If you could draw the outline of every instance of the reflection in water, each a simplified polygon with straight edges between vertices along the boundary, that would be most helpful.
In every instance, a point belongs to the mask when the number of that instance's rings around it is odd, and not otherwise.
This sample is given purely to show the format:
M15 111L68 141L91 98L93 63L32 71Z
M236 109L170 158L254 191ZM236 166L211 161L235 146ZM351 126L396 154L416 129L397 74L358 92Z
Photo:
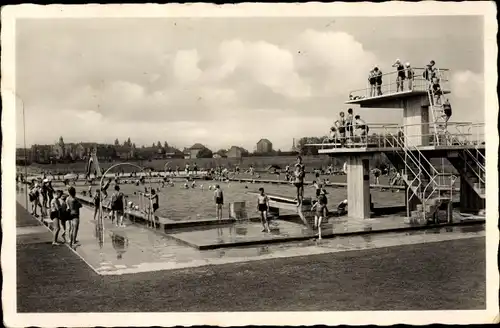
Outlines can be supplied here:
M372 235L370 234L363 234L362 237L364 241L368 244L371 244L373 240ZM363 230L368 232L373 230L371 226L365 226L363 229Z
M217 237L218 235L217 242L219 243L223 243L223 229L219 227L217 229Z
M243 236L247 235L248 231L249 230L245 227L236 227L235 230L236 234L239 235Z
M270 252L269 247L267 246L263 246L265 247L260 247L258 251L258 255L260 255L269 254Z
M94 226L94 236L98 242L98 244L101 250L103 248L104 240L104 232L102 228L99 224L96 223Z
M115 250L117 254L117 259L122 259L123 254L125 253L128 247L128 238L122 235L117 234L113 232L110 232L113 247Z

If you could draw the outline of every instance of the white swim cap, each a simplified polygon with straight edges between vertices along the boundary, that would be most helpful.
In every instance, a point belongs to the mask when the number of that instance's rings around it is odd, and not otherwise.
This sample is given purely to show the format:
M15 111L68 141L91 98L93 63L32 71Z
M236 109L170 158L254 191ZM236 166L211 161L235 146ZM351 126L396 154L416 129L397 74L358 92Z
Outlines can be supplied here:
M399 63L398 64L400 63L400 59L396 59L395 63Z
M408 67L410 67L410 63L408 62L406 62L405 66Z

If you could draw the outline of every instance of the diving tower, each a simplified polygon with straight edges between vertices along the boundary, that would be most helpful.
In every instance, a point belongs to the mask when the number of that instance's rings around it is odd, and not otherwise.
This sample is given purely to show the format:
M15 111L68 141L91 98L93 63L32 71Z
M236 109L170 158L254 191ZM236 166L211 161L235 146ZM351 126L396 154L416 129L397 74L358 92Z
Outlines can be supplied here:
M398 86L396 71L382 75L383 84L378 88L368 87L350 92L346 105L358 105L362 108L373 108L383 113L384 109L401 109L404 124L368 124L369 131L354 128L352 135L337 135L332 139L326 140L321 144L311 144L307 146L319 147L318 153L347 158L348 212L350 217L363 218L370 218L370 186L369 182L370 168L370 160L376 153L384 153L400 174L406 186L407 219L412 223L424 223L436 218L435 214L441 209L445 209L451 220L451 206L455 184L460 183L460 206L462 211L477 212L485 209L485 165L484 124L447 122L444 108L445 100L450 93L449 80L450 71L446 69L436 69L435 73L439 83L441 94L436 93L431 82L424 78L424 69L413 69L413 80L403 80L403 87ZM453 174L446 162L450 163L459 174Z

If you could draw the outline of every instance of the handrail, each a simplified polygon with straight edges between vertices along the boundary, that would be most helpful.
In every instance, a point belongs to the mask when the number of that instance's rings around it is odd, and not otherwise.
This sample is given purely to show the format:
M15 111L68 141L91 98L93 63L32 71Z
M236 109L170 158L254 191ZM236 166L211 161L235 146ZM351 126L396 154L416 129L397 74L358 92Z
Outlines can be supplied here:
M435 168L415 146L412 147L417 151L419 158L416 158L414 154L410 151L407 151L412 144L405 145L401 145L398 138L394 138L395 142L400 147L405 151L405 153L413 163L415 165L418 167L420 172L426 174L429 178L429 185L433 181L432 177L441 173L435 169ZM430 173L422 165L419 159L423 159L429 167ZM425 199L425 193L421 191L415 190L414 189L414 193L418 192L421 196L418 198ZM408 169L409 167L406 163L404 168ZM434 187L433 192L437 189L435 185ZM410 171L414 174L413 169L412 171L410 167ZM388 143L392 144L388 139Z
M397 70L392 70L387 73L383 73L379 76L382 78L382 84L376 86L370 85L368 80L365 88L353 90L349 92L349 100L351 101L359 99L364 99L373 98L395 94L401 92L424 91L428 91L427 81L424 77L425 68L409 68L412 70L413 74L411 79L406 78L402 81L398 79L399 73ZM439 76L441 86L445 91L444 84L449 82L449 69L436 69L437 73ZM404 68L405 76L409 69ZM385 82L388 78L389 82ZM406 85L406 90L404 90Z

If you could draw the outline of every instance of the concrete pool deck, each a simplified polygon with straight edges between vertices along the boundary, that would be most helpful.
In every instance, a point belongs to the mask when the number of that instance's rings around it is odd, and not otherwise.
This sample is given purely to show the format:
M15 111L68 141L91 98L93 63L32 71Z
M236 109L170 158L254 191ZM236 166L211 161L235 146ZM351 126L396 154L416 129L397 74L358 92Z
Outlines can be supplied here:
M77 255L95 272L100 275L117 275L205 266L303 256L387 247L479 237L484 237L484 224L449 226L395 233L354 235L340 235L336 238L325 239L321 241L314 240L310 238L300 241L284 243L249 245L242 247L228 247L221 249L200 250L163 233L159 233L143 226L129 223L126 227L114 227L109 220L105 220L104 233L101 243L99 240L95 222L92 218L92 210L87 207L82 208L79 236L80 245L73 252ZM51 244L52 232L32 216L18 203L17 211L18 221L23 220L30 223L23 225L17 224L18 244ZM231 227L227 225L219 227L227 235L225 240L229 241L236 236L252 236L260 234L259 223L250 223L245 225L235 224ZM212 242L215 232L205 233L206 239L196 238L197 243ZM293 228L293 223L279 222L280 233ZM53 246L57 248L65 246ZM48 221L43 222L48 225Z
M438 240L460 238L467 236L477 236L484 228L484 219L473 219L455 216L456 223L425 226L405 224L401 216L389 215L375 219L363 220L356 220L346 217L331 217L322 226L324 239L319 242L315 237L315 232L291 220L271 220L272 233L263 233L261 223L250 220L218 222L212 219L205 219L210 224L199 227L177 225L174 229L164 225L153 229L144 224L127 220L127 227L115 227L108 219L104 220L104 232L101 239L96 223L93 219L93 208L85 206L82 209L79 236L80 245L74 250L96 273L103 275L110 275L174 269L199 266L251 261L282 257L307 256L313 254L342 251L370 247L381 247L428 241L432 241L437 230L439 235ZM50 242L52 236L49 230L39 224L34 228L18 227L18 242L27 243ZM24 194L19 193L17 198L20 208L35 221L21 206L26 207ZM50 228L50 220L45 219L40 221Z

